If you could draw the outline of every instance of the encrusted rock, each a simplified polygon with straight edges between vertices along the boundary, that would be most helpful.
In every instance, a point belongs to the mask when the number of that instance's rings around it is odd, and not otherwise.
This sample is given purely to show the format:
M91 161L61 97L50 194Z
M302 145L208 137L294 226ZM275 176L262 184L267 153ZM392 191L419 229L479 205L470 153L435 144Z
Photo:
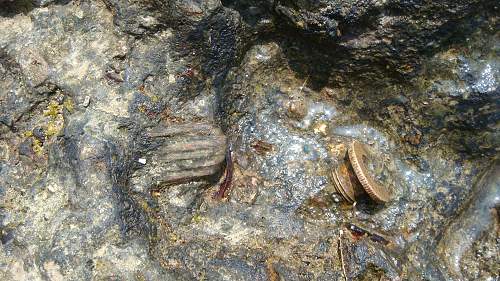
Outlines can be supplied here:
M0 213L0 280L273 280L352 280L458 280L440 276L439 272L458 266L468 280L493 280L498 274L495 256L496 238L474 240L482 232L495 217L490 204L495 203L491 187L470 190L477 171L499 146L496 104L499 80L496 30L498 1L486 0L429 1L251 0L229 1L156 0L134 1L0 0ZM326 144L345 142L346 138L358 140L391 155L391 161L384 161L390 173L376 179L387 186L397 185L397 200L383 208L360 201L355 210L335 207L326 175L337 158ZM207 181L217 180L227 143L219 129L208 123L178 124L182 120L217 120L231 138L234 174L230 197L223 201L209 199L217 187L207 190ZM403 245L403 257L391 251L389 241L369 229L378 229ZM450 242L445 244L450 262L435 262L439 238ZM356 235L351 228L339 235L345 221L362 227L369 234ZM462 205L469 194L475 198L473 204ZM46 138L34 130L42 127ZM152 128L165 120L169 125ZM453 261L465 253L459 264ZM483 252L483 260L474 257Z
M472 247L474 243L488 231L495 231L495 223L498 219L496 210L500 205L500 158L496 158L491 162L489 167L484 172L474 186L467 207L460 214L454 222L449 225L447 229L443 232L443 236L438 246L437 251L442 258L441 263L445 265L451 278L455 280L463 280L464 276L462 270L461 261L466 252Z

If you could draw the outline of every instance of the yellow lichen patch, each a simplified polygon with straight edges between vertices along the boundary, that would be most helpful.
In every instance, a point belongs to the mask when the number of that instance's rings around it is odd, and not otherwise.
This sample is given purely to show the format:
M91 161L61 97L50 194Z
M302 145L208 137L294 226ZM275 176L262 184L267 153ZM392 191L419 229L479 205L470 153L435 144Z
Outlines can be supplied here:
M138 108L139 112L144 113L148 112L147 111L147 109L145 105L140 105Z
M22 134L26 139L31 138L33 143L32 148L35 155L40 156L44 153L44 144L49 141L50 141L53 136L57 136L62 130L64 126L64 120L63 109L66 109L71 112L73 109L73 103L71 99L66 99L64 103L60 104L55 100L51 100L43 112L44 119L45 123L40 125L45 133L45 140L41 140L34 137L33 131L27 131Z
M200 223L203 219L203 217L201 215L197 214L195 214L192 218L192 222L195 223Z
M64 102L63 104L64 108L70 112L72 112L74 108L74 104L72 99L71 98L67 98Z
M177 234L173 233L171 233L168 235L168 239L173 242L177 242L180 238Z
M63 126L63 122L57 122L60 121L64 121L62 120L50 120L48 124L46 130L46 138L48 139L51 137L56 135L62 130Z
M53 118L57 118L57 115L62 113L62 110L63 106L61 105L56 101L53 100L49 102L49 103L46 110L43 111L43 115L46 116Z
M138 200L138 203L140 207L144 210L148 210L149 208L149 207L148 203L144 200Z
M262 85L258 84L254 86L255 90L255 93L261 95L259 94L263 94L264 93L264 89L263 89Z
M41 156L43 152L43 146L41 142L38 139L34 138L33 137L33 142L32 147L33 151L37 156Z
M138 281L145 281L147 280L142 273L138 272L139 273L136 273L135 279Z
M52 100L44 111L44 115L50 118L46 126L46 140L49 140L51 137L56 135L63 129L64 123L63 109L65 108L69 111L73 110L73 104L70 99L66 99L66 101L62 104L60 104L56 101Z

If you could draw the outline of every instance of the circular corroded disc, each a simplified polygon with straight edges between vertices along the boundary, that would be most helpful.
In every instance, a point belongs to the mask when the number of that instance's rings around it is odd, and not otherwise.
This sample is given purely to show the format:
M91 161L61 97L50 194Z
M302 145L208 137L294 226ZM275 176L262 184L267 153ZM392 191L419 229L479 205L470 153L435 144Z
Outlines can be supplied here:
M331 179L332 177L334 187L337 193L341 195L345 201L351 203L355 202L346 194L346 192L340 181L339 182L338 171L340 165L338 165L332 169L331 174ZM344 145L339 145L335 147L336 156L338 157L341 164L345 162L347 157L347 150Z
M389 201L391 197L390 191L384 186L376 182L370 171L367 167L372 166L377 164L373 156L369 154L364 144L357 141L353 141L350 145L348 151L349 159L359 181L365 190L369 195L372 199L378 202L384 203Z
M342 195L340 184L338 181L338 180L335 173L335 169L332 169L331 174L331 178L333 182L333 186L334 186L336 192Z
M351 202L355 202L358 194L359 193L355 177L349 170L348 163L342 163L335 171L336 176L341 188L341 192L347 200Z
M337 173L337 169L339 168L335 168L332 172L332 176L334 183L335 188L337 191L347 202L351 203L355 202L346 194L346 192L342 186L342 185L339 180Z

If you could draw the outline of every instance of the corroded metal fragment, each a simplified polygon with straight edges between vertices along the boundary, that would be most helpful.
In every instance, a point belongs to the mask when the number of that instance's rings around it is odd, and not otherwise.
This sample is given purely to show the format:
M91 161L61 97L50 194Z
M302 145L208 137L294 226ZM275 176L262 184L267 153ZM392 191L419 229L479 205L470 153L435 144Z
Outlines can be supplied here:
M148 136L153 138L160 137L170 137L180 135L192 134L197 135L218 135L220 129L208 123L184 123L180 124L175 124L164 126L158 127L153 129L148 132Z
M370 154L364 144L354 140L351 143L348 150L349 159L359 181L365 190L372 199L378 202L384 203L389 201L391 197L391 192L387 187L378 183L374 176L377 173L378 167L377 161L374 156Z
M337 168L333 170L333 174L332 177L334 181L334 185L336 189L348 202L352 203L356 201L356 199L364 193L363 189L360 185L352 168L348 162L345 162L340 164Z
M215 198L220 199L224 198L227 194L228 191L231 186L232 182L233 174L234 169L231 154L231 149L228 149L226 155L225 160L226 158L226 174L224 180L221 184L218 191L212 196Z
M191 181L217 173L220 169L225 158L226 146L226 138L220 129L209 123L202 122L198 123L171 124L159 126L147 132L145 136L156 144L155 149L151 149L143 157L145 165L134 174L134 178L137 183L144 182L150 186L158 186Z
M335 189L347 202L352 203L354 202L354 199L351 199L344 190L344 186L343 188L342 186L339 179L337 169L333 169L332 172L331 177L333 181L334 185L333 183Z
M383 240L383 243L373 241L372 237L378 237L375 239L387 239L366 229L360 228L352 224L346 224L347 228L341 229L337 246L338 248L338 255L342 269L343 280L360 280L363 275L366 275L370 264L385 270L382 274L385 278L380 280L401 280L401 264L399 256L393 253L389 246L391 240ZM378 278L374 280L379 280Z
M339 149L339 154L337 155L340 159L340 163L336 167L332 169L331 176L336 191L349 203L353 203L363 196L367 194L374 200L380 203L384 203L390 200L391 196L390 190L385 186L377 182L374 175L382 174L383 167L368 150L362 143L356 141L352 141L347 150L343 149Z

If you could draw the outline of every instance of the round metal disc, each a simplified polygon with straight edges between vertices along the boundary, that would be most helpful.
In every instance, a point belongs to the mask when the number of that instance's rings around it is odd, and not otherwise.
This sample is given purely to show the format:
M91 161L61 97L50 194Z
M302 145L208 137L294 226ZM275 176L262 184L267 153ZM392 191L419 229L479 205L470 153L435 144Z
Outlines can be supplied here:
M342 185L339 179L338 174L338 167L334 169L333 173L333 177L334 183L336 186L337 190L347 202L352 203L354 202L347 193L345 189Z
M336 170L336 175L342 189L343 193L348 198L350 202L355 202L358 196L363 193L362 189L358 185L356 177L352 171L351 173L350 168L348 163L342 163Z
M343 196L341 190L340 183L339 183L335 173L335 169L332 169L331 174L331 178L333 182L333 186L334 186L336 192Z
M357 141L353 141L349 146L348 153L351 164L358 179L362 186L372 199L378 202L384 203L389 201L391 197L390 190L385 187L377 182L374 178L368 167L371 166L377 165L376 160L368 151L364 144Z

